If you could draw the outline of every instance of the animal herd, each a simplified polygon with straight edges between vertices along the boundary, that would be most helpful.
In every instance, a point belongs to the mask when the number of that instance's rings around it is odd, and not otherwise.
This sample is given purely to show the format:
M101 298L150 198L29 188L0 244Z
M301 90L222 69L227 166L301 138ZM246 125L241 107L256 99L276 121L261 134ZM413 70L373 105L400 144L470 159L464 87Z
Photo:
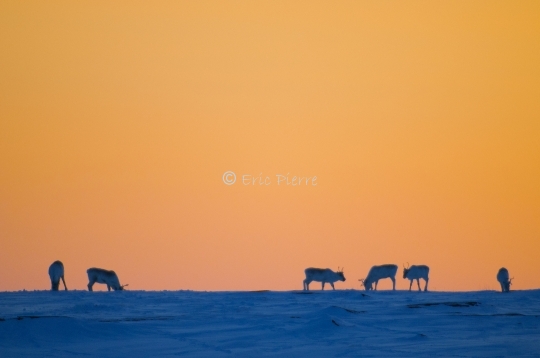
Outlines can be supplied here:
M89 268L87 272L89 282L87 286L89 291L93 291L93 285L96 283L106 284L109 292L112 289L116 291L119 290L123 290L127 285L120 285L120 283L117 274L113 271L97 268ZM60 261L54 261L49 268L49 275L51 282L51 291L58 291L60 282L61 279L65 289L67 292L67 287L64 278L64 264Z
M305 278L303 282L303 289L308 291L310 282L321 282L323 291L326 283L329 283L335 291L334 283L338 281L346 281L343 270L338 268L336 272L328 268L324 269L320 268L309 268L305 269ZM373 290L377 290L378 280L389 278L392 282L394 291L396 283L395 277L398 270L398 266L394 264L385 264L371 267L366 278L359 280L366 291ZM109 292L112 289L116 291L123 290L127 285L121 285L117 275L114 271L107 270L99 268L89 268L87 272L89 282L87 286L89 291L93 291L93 285L96 283L106 284ZM425 265L403 265L403 278L410 280L409 290L411 292L413 281L417 280L418 290L421 291L420 282L420 278L425 281L424 291L428 291L429 274L430 268ZM64 277L64 264L60 261L54 261L49 268L49 275L51 282L51 291L58 291L61 280L67 292L67 288ZM501 292L509 292L511 283L513 278L509 278L509 273L507 269L503 267L498 272L496 277L501 287Z
M303 287L305 291L309 290L309 284L314 281L321 282L323 291L326 283L329 283L335 291L334 283L338 281L344 282L346 280L342 269L336 272L328 268L324 269L318 268L309 268L305 269L305 278L303 282ZM386 264L372 266L365 279L359 280L366 291L373 290L377 290L378 280L389 278L392 282L394 291L396 283L395 277L398 270L398 266L394 264ZM425 281L424 291L428 291L429 274L430 268L426 265L410 265L408 264L406 268L403 264L403 278L410 280L409 291L411 291L413 282L415 279L418 286L418 290L421 291L420 282L420 278ZM497 281L500 283L502 292L509 292L512 279L509 279L509 274L507 269L503 267L497 272Z

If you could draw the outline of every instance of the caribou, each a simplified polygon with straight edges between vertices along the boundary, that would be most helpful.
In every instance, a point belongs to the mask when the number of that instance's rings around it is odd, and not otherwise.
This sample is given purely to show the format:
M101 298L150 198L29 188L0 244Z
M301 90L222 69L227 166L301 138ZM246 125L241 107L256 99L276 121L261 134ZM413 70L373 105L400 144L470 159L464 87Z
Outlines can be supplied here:
M111 271L99 268L91 268L87 270L87 272L89 281L88 286L88 291L93 291L93 287L94 283L106 284L109 292L112 289L116 291L123 290L127 285L120 285L120 283L117 274L113 271Z
M424 291L427 291L428 283L429 279L428 274L429 276L429 267L425 265L416 265L410 266L407 262L408 267L403 266L403 279L410 279L410 284L409 291L411 291L413 280L417 280L418 290L421 291L419 280L421 278L425 280L425 286Z
M338 266L338 270L339 271L335 272L328 268L324 269L318 268L309 268L305 269L305 275L306 277L303 283L304 290L309 291L309 285L312 281L321 282L322 284L322 290L324 290L325 283L330 283L331 286L335 291L334 282L339 281L346 281L345 277L343 273L343 267L340 271Z
M509 292L510 290L511 281L514 279L512 278L509 279L509 273L507 269L503 267L501 268L500 268L497 274L497 281L500 283L502 292Z
M59 289L60 280L62 280L64 287L66 291L68 290L64 279L64 267L62 262L57 260L50 265L48 272L50 277L51 283L51 290L54 291L58 291Z
M389 278L393 281L393 290L395 290L395 276L398 270L398 266L393 264L385 264L378 266L373 266L370 270L366 278L359 280L364 287L366 291L373 290L372 284L375 283L375 290L377 290L377 284L380 279Z

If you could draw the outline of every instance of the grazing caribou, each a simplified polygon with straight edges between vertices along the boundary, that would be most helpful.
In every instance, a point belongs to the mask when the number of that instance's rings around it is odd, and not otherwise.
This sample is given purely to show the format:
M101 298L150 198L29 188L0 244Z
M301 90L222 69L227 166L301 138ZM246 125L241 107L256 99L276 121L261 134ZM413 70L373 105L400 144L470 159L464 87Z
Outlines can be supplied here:
M93 291L93 286L95 282L99 283L106 284L109 292L112 289L116 291L119 290L124 290L124 287L129 285L120 285L119 280L117 274L113 271L111 271L99 268L91 268L87 270L87 272L89 281L88 286L88 291Z
M375 283L375 290L377 290L377 284L380 279L389 278L393 281L393 290L395 290L395 276L398 270L398 266L393 264L384 264L386 265L374 266L370 269L367 278L359 280L365 288L366 291L373 289L372 284Z
M497 274L497 281L500 283L502 292L509 292L510 288L511 282L513 278L509 279L509 273L507 269L503 267L501 268L500 268Z
M50 277L51 283L51 290L54 291L58 291L59 289L60 280L62 280L64 287L66 291L68 290L64 279L64 267L62 262L57 260L50 265L49 270L48 272Z
M304 270L306 278L303 282L304 291L305 290L309 291L309 285L312 281L321 282L322 284L322 290L324 290L325 283L329 283L335 291L334 282L339 281L344 281L346 280L343 273L343 268L335 272L328 268L324 269L318 268L308 268Z
M417 279L418 290L421 291L419 280L421 278L425 280L425 286L424 291L427 291L428 283L429 279L428 274L429 276L429 267L425 265L417 265L409 266L409 263L407 268L403 265L404 268L403 273L403 279L410 279L410 284L409 291L411 291L413 281Z

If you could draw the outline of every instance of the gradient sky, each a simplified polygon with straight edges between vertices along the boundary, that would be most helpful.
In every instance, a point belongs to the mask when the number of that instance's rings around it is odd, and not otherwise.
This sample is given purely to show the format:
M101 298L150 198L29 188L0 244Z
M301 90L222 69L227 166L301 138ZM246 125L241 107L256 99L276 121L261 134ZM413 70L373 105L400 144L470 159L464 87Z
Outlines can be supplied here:
M48 266L55 260L64 261L68 289L86 289L88 267L112 269L133 289L258 290L301 289L305 267L345 267L346 282L336 284L336 288L359 288L359 281L373 264L394 263L429 264L432 290L474 290L498 288L495 276L500 266L508 267L516 289L540 288L540 1L483 1L155 1L149 2L67 1L1 1L0 10L0 290L49 289ZM317 186L276 185L275 174L317 177ZM267 186L241 184L241 174L261 175L274 181ZM223 172L234 171L239 179L233 186L223 184ZM397 288L408 288L408 283L399 276ZM381 282L379 288L391 288L391 282Z

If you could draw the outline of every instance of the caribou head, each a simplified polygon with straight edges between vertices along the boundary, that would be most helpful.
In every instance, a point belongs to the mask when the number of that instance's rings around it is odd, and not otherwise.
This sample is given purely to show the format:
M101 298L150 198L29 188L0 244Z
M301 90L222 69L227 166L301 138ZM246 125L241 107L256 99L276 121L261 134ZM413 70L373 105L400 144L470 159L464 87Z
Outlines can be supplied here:
M403 278L405 279L410 269L410 265L407 261L407 267L405 267L404 263L403 265Z
M346 281L343 271L344 267L340 268L342 269L340 270L339 266L338 269L336 273L340 278L340 281Z

